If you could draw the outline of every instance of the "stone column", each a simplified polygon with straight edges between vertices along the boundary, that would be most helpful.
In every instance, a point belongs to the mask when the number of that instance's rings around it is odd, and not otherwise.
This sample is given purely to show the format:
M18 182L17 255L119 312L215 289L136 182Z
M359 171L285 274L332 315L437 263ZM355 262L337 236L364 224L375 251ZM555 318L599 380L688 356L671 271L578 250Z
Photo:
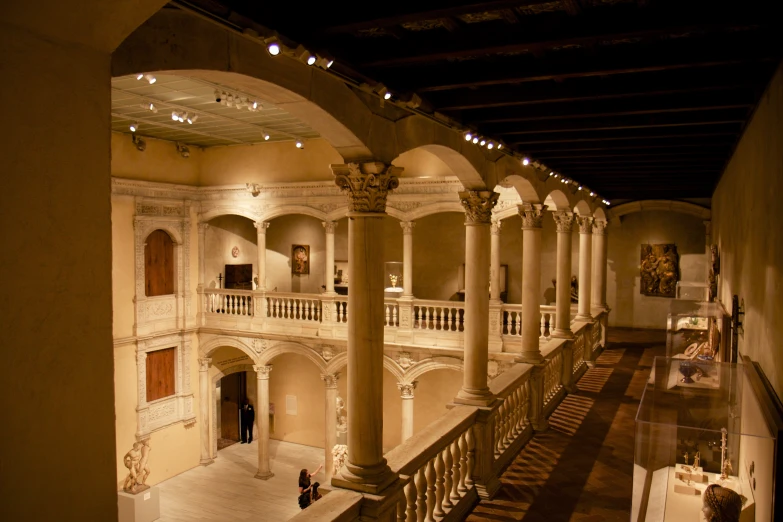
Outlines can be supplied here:
M337 442L337 414L336 410L337 390L338 373L332 374L322 374L321 377L324 381L325 385L325 446L324 450L325 460L325 482L328 483L332 478L334 474L334 468L332 451Z
M271 472L269 456L269 374L272 369L272 365L254 365L254 369L257 374L257 400L256 411L259 417L258 422L259 431L258 438L258 470L255 477L265 481L275 475Z
M410 438L413 434L414 397L414 390L419 382L415 381L411 383L396 383L401 392L402 405L401 409L402 413L401 432L401 443L403 443Z
M378 162L367 162L362 164L331 165L337 186L349 194L349 244L348 249L350 290L348 294L348 357L347 368L348 390L348 445L345 466L331 482L337 486L377 494L396 479L383 456L382 442L383 424L383 392L384 304L384 246L383 223L388 192L399 185L398 175L403 169Z
M464 341L464 375L463 386L455 399L456 403L483 406L492 403L493 397L488 387L487 372L488 360L489 308L490 234L491 212L500 194L489 191L467 191L458 193L466 212L466 229L465 312L463 337Z
M592 233L594 219L590 216L577 216L576 218L579 228L580 238L579 251L578 312L575 319L586 322L592 322L591 305Z
M413 229L415 226L415 222L399 222L403 230L403 293L402 297L409 298L413 297L412 287L413 253L412 254L413 247Z
M266 231L270 224L269 222L255 222L254 225L257 231L257 260L258 286L257 290L266 290Z
M334 284L334 250L335 230L337 226L337 223L332 221L322 222L322 224L326 232L325 275L325 293L331 295L335 295Z
M208 370L212 360L211 358L199 358L199 400L200 422L201 426L200 430L201 450L200 464L204 466L213 463L210 450L210 437L209 406L210 402L209 385L209 377Z
M517 207L522 220L523 242L522 265L523 269L522 282L522 326L522 351L518 360L534 364L542 362L543 358L539 348L540 326L540 313L541 297L540 293L541 265L541 241L543 221L543 216L547 206L539 204L522 204Z
M493 303L501 303L500 295L501 291L500 284L500 244L501 220L493 220L490 228L491 232L490 273L490 301Z
M574 216L572 212L565 210L559 210L552 213L556 223L557 233L557 250L556 261L557 265L556 294L556 327L552 333L552 337L569 339L574 337L570 327L570 295L571 273L571 255L572 227Z
M593 262L592 293L591 303L592 307L608 310L606 299L607 250L607 233L606 229L608 222L604 220L599 220L595 219L593 225Z
M199 271L198 288L203 289L205 285L205 242L206 232L209 227L208 223L198 223L198 242L199 264Z

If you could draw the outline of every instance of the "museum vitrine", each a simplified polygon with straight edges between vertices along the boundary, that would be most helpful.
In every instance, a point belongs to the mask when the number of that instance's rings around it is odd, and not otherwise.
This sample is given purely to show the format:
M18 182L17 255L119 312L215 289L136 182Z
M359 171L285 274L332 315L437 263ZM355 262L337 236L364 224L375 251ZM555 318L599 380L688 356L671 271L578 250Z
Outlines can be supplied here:
M656 357L641 400L636 421L632 509L631 518L632 522L675 522L715 520L738 520L742 522L772 522L777 433L769 427L763 403L752 381L757 370L750 365L665 357ZM711 518L714 513L723 518Z
M385 292L388 297L399 297L403 292L403 262L385 262Z
M697 301L708 301L709 295L709 288L708 284L703 282L683 281L678 281L676 284L676 299L692 300Z
M731 362L730 339L731 318L720 303L699 301L681 300L671 300L667 321L667 356L694 361L696 363L713 361L720 362Z

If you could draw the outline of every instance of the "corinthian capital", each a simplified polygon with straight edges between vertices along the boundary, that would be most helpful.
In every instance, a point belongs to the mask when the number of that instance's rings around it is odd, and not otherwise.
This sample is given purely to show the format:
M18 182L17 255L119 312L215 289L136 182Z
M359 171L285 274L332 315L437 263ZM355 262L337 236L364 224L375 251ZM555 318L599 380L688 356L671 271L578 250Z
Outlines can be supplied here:
M417 387L418 381L415 381L411 383L397 383L397 387L401 392L401 398L414 398L414 389Z
M257 230L258 233L266 234L266 229L269 228L270 224L269 222L262 221L260 222L254 222L254 226Z
M594 218L590 216L581 217L583 216L577 216L576 218L579 228L580 234L592 234L592 229Z
M400 224L401 227L404 235L409 235L413 233L413 229L415 226L415 222L411 221L401 221Z
M269 380L269 374L272 370L272 365L254 365L253 367L257 374L257 378L263 380Z
M337 227L337 222L332 221L328 221L326 222L322 222L322 224L326 232L330 234L334 234Z
M334 164L330 166L335 177L335 183L339 188L348 193L349 201L349 211L367 213L384 213L386 208L386 201L388 192L400 186L398 176L402 172L402 168L389 165L379 162L368 162L364 163Z
M558 233L570 233L572 229L574 219L574 215L572 212L565 210L560 210L553 212L553 217L556 223L556 228Z
M595 219L593 225L593 234L596 235L603 236L607 235L606 228L609 222L605 220Z
M543 221L544 211L547 209L546 205L525 203L518 205L518 212L522 220L523 225L522 226L523 229L539 229L543 227Z
M200 365L199 370L204 372L208 371L210 365L213 359L209 358L200 358L198 359L199 365Z
M339 373L335 373L333 374L321 374L321 378L324 382L326 388L337 388L338 379L339 377Z
M466 222L469 224L491 224L492 210L495 206L499 197L499 193L488 191L466 191L458 193L462 204L466 212Z
M502 226L502 222L499 220L493 220L491 223L491 235L500 235Z

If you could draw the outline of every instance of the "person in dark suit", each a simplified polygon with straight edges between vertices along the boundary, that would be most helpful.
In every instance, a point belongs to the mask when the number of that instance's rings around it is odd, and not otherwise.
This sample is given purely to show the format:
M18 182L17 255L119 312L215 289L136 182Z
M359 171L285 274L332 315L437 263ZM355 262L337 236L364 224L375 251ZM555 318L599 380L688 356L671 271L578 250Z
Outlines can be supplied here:
M254 407L249 402L247 398L245 398L241 411L240 419L241 423L240 429L241 433L241 443L251 443L253 435L253 426L255 415Z

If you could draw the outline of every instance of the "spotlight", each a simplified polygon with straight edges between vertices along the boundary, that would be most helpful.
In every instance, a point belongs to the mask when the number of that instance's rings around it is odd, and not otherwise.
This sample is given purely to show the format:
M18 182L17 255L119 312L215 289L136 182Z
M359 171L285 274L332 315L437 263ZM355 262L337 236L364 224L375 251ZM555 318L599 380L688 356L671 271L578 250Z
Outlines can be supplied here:
M335 60L329 60L326 65L327 68L329 68L333 65L334 61Z
M142 152L145 151L146 147L146 141L139 137L134 133L133 135L132 133L132 141L136 147L138 151Z
M590 193L590 197L594 197L595 195L595 193L591 191Z
M471 141L472 139L472 134L469 132L465 134L465 140L467 141Z
M269 42L267 49L270 55L275 56L279 55L280 51L280 47L278 43L274 42L270 43Z
M263 133L263 137L264 141L268 141L270 139L270 135L268 133L264 132Z
M482 139L481 141L480 139L480 143L479 141L480 146L484 146L486 144L486 140Z
M489 142L487 145L487 148L490 150L494 148L494 144L493 142Z
M550 172L549 174L550 178L552 176L554 176L554 172Z
M610 206L610 202L608 201L605 202L607 206Z
M253 101L252 105L252 109L255 110L257 110L259 105L257 101Z
M222 95L221 91L217 90L214 91L215 100L217 103L221 103L222 99Z
M502 149L503 147L503 145L499 143L497 146L498 150Z
M198 117L198 115L194 115L192 116L186 115L186 120L188 124L194 124Z
M151 112L157 113L158 111L157 107L155 107L154 103L150 102L149 101L148 107L147 105L148 110L153 111Z
M316 58L314 55L310 55L307 59L307 65L311 66L315 64L316 60Z
M577 190L581 191L582 190L582 186L580 184L577 188Z
M149 84L153 84L157 81L155 76L154 76L150 74L146 74L144 77L146 78L149 83Z
M137 80L142 80L140 79L144 78L144 73L139 73L136 77Z
M304 145L302 141L301 140L297 140L295 146L299 149L303 149L304 147Z
M184 144L177 142L176 143L176 148L177 150L183 158L188 158L190 154L189 148Z
M478 137L474 137L472 140L472 143L477 144L479 142L479 138Z
M388 91L387 90L383 96L384 100L389 100L392 96L391 92Z
M526 156L524 159L523 157L522 164L525 166L529 165L530 161Z
M179 117L178 113L176 111L172 111L171 117L173 121L178 121Z
M559 178L559 174L555 173L554 176L555 179L558 179Z
M131 131L132 132L136 132L139 127L139 124L137 123L131 123L129 127Z

